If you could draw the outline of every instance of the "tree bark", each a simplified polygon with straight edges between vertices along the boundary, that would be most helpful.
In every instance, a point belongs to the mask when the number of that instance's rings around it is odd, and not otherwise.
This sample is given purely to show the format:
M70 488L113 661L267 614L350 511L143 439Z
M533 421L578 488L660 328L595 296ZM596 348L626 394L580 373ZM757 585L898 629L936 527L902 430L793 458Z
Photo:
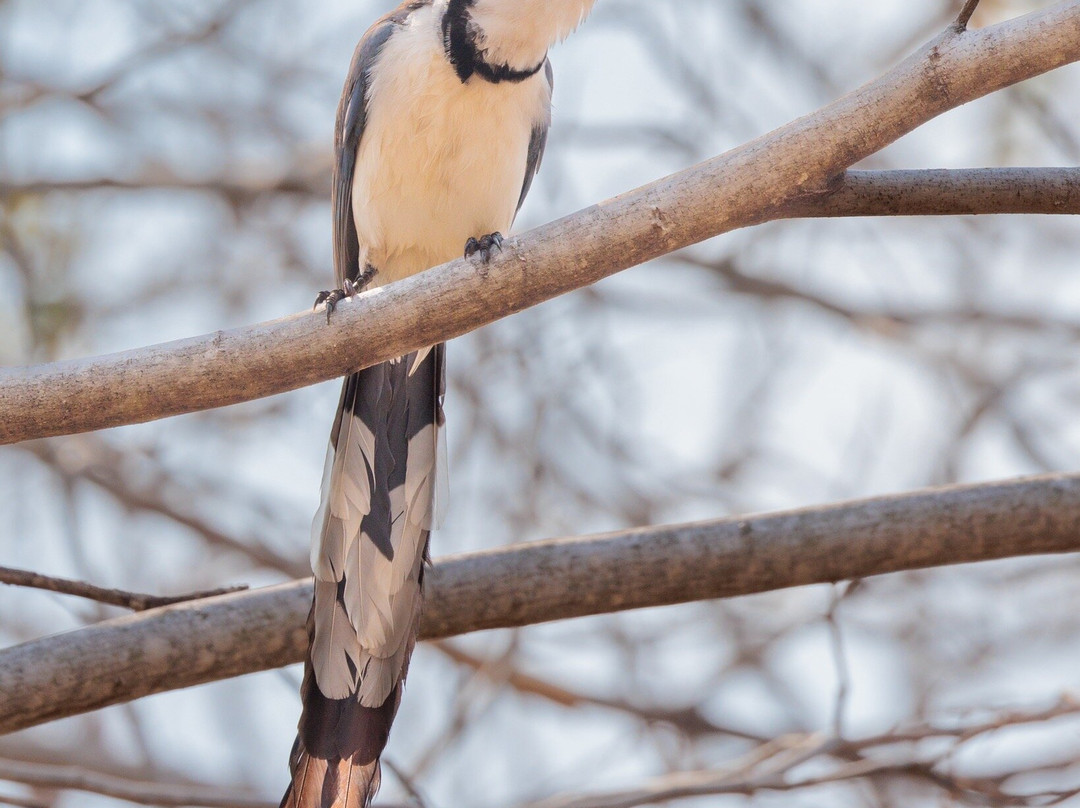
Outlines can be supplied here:
M1053 475L1015 481L945 488L771 514L525 544L438 560L429 572L422 635L429 640L474 631L746 594L948 564L1080 550L1080 475ZM0 734L137 698L301 661L308 645L304 622L312 598L310 580L164 607L0 650Z
M828 193L818 196L796 198L779 209L777 218L808 218L874 216L940 216L1002 214L1080 214L1080 167L1056 168L933 169L880 171L848 171L842 175Z

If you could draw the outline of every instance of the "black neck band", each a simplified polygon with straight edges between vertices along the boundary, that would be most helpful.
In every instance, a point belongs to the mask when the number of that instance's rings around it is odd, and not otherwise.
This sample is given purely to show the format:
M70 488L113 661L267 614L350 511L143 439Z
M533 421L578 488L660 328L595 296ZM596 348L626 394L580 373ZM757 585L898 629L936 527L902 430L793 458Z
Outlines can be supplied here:
M446 55L462 83L467 82L474 74L491 83L507 81L514 83L530 78L542 69L545 59L535 66L525 70L515 70L507 64L493 65L485 61L476 44L475 36L469 29L469 10L476 0L450 0L442 21L443 44Z

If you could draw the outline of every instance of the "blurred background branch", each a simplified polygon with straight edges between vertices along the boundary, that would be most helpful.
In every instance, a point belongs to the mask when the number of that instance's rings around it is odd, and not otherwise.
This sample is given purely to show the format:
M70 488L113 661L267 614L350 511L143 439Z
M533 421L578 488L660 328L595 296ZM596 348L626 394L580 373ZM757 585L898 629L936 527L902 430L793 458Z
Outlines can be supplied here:
M85 582L43 575L29 571L0 567L0 584L34 588L88 599L137 611L141 611L187 601L201 599L243 590L248 587L242 585L177 596L157 596L99 587Z

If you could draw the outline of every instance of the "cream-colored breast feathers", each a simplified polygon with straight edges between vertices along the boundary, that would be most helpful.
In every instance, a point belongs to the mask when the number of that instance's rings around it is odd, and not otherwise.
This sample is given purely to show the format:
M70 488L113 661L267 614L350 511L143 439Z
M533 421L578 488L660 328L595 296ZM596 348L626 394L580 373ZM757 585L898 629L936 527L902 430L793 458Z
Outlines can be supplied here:
M460 256L466 239L496 231L507 232L513 221L522 186L531 134L538 121L547 121L551 91L542 73L520 83L461 82L444 55L439 27L440 3L415 13L406 27L385 45L369 90L369 114L353 180L353 209L362 258L380 270L376 282L387 283Z

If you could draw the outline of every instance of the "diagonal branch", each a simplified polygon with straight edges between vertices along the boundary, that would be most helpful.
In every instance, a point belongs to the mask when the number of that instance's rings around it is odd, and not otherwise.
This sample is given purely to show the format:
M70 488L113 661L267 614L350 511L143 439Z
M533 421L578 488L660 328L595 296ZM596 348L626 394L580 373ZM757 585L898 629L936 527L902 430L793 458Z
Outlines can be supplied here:
M535 696L563 707L591 706L617 711L651 724L660 723L670 725L689 738L710 735L725 735L764 743L764 737L730 726L723 726L708 718L699 707L672 708L634 704L623 700L579 693L514 669L505 672L500 669L495 676L489 666L492 661L479 658L448 642L436 642L437 649L453 661L482 674L489 675L496 684L506 684L520 693Z
M1080 475L1054 475L1009 482L953 487L758 516L635 530L592 537L551 540L442 559L430 570L422 633L428 640L474 631L773 590L947 564L1080 550ZM40 639L0 651L0 734L160 692L299 662L307 650L305 619L312 598L309 580L125 616L69 633Z
M966 0L966 1L959 14L956 21L956 25L961 31L966 29L976 9L979 4L980 0Z
M984 95L1080 59L1080 0L1065 0L1053 6L992 27L965 31L955 24L886 74L815 112L722 155L513 239L489 267L461 259L360 296L341 306L329 328L320 314L301 314L258 325L107 356L0 372L0 443L101 428L221 406L313 384L463 333L640 263L719 234L775 218L797 199L829 195L830 183L851 166L938 115Z
M0 584L33 588L79 597L135 611L139 611L246 590L248 585L239 585L174 596L162 596L131 592L117 589L100 587L83 581L44 575L36 572L0 566Z

